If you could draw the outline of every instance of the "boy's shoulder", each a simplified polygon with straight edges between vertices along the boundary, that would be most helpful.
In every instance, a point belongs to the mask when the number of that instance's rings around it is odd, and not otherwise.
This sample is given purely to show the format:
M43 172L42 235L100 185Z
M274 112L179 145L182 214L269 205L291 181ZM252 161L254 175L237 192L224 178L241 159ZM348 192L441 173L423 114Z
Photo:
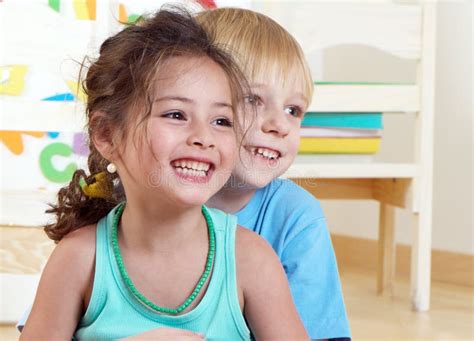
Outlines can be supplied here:
M268 202L274 209L292 212L310 212L313 216L319 213L323 218L323 214L320 202L317 198L305 189L298 185L290 179L286 179L276 178L265 187L264 190L266 194L265 197Z

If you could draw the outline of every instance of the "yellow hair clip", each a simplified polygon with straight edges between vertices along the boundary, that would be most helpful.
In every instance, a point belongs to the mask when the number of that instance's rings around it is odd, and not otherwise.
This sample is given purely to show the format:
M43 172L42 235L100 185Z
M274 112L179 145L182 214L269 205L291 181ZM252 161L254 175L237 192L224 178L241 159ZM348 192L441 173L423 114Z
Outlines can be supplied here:
M105 198L109 197L110 193L109 187L107 183L107 176L106 172L101 172L94 175L95 182L91 184L88 184L84 181L81 186L83 192L87 197L96 198Z

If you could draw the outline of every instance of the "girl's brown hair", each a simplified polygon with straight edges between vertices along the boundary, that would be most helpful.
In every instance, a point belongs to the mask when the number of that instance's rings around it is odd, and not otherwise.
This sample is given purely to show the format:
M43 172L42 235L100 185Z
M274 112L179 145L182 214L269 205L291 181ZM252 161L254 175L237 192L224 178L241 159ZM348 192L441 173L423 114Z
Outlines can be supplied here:
M100 55L88 68L85 80L81 83L87 96L86 111L90 153L88 159L89 176L82 170L77 170L69 184L58 192L57 204L46 212L56 214L56 222L45 226L48 237L57 242L70 232L80 227L94 223L104 216L116 205L126 199L117 174L107 173L106 168L109 162L98 152L93 143L93 136L97 134L108 139L114 146L126 137L127 131L134 127L130 123L135 122L135 128L147 120L151 112L153 100L152 96L155 77L164 61L174 56L208 57L222 67L227 76L232 93L232 104L235 113L243 96L246 85L245 79L230 57L212 43L206 32L191 15L181 8L163 8L153 16L141 19L105 41L100 48ZM83 187L94 183L98 173L106 174L106 179L100 182L101 198L88 196L84 192ZM83 62L81 69L86 69ZM132 129L137 133L138 129Z

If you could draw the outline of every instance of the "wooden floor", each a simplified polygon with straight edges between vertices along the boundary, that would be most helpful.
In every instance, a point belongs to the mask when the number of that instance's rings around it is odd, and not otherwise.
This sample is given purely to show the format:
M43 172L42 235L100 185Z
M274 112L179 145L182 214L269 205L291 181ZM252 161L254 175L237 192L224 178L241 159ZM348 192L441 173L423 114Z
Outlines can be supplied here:
M341 273L341 277L352 334L354 340L474 340L474 292L472 287L464 287L436 282L432 283L431 308L429 312L419 313L410 310L409 283L408 278L396 281L392 295L380 296L375 295L375 273L352 268Z
M353 340L474 340L474 293L472 288L438 283L433 283L432 290L432 306L430 311L425 313L416 313L410 310L408 293L409 289L408 280L397 280L392 296L376 296L375 291L375 274L367 271L355 268L349 269L345 268L341 275L345 298L353 336ZM0 326L0 340L16 340L19 336L13 326Z

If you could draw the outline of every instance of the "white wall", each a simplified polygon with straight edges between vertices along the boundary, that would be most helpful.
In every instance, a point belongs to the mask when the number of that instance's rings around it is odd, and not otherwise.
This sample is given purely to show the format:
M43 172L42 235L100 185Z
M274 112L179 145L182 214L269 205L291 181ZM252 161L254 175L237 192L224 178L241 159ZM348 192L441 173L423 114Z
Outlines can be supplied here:
M473 172L472 125L473 107L472 103L473 91L472 55L473 39L473 19L474 5L468 1L447 1L438 3L437 34L437 52L435 120L434 189L433 212L433 235L432 244L435 249L474 254L473 221L473 187L472 176ZM339 234L373 239L377 239L378 227L378 204L374 202L360 201L323 201L323 206L328 217L331 232ZM397 117L391 116L384 117L385 127L381 158L393 161L403 161L413 142L411 138L400 139L399 136L407 136L402 131L412 124L413 116ZM411 244L411 230L410 213L397 209L396 237L398 243ZM386 66L394 81L409 80L412 75L406 71L411 65L399 63L399 69L390 70L391 60L388 56L378 67L374 66L365 70L364 75L370 79L370 72L379 72L381 67ZM338 62L336 55L330 52L325 55L325 77L329 73L332 77L337 78ZM354 51L352 55L355 61L365 59L360 56L361 51ZM359 74L353 75L354 79L360 79L360 67L353 69ZM340 58L348 59L346 51ZM363 217L359 212L367 212Z

